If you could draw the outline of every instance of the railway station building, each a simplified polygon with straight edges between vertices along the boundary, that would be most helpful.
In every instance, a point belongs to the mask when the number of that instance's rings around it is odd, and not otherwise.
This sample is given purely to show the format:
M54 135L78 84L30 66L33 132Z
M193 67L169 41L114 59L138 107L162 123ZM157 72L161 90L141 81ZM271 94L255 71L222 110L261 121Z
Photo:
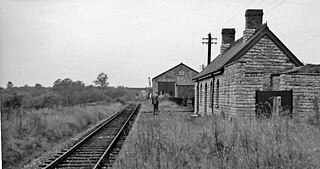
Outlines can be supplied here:
M182 63L181 63L164 72L152 78L152 86L153 92L158 92L159 95L169 94L170 96L180 98L194 98L194 83L191 79L196 76L198 73L197 71Z
M245 29L241 38L235 40L235 28L226 28L222 29L222 38L220 52L214 60L209 62L209 64L197 75L193 79L195 86L195 113L203 115L206 114L220 114L222 113L240 115L251 115L256 113L257 100L256 95L258 91L281 91L288 90L292 91L293 99L297 101L297 108L300 114L306 115L314 109L312 104L315 97L320 97L320 65L304 65L281 41L269 28L267 24L263 24L263 10L259 9L248 9L245 13ZM320 106L320 99L318 101Z

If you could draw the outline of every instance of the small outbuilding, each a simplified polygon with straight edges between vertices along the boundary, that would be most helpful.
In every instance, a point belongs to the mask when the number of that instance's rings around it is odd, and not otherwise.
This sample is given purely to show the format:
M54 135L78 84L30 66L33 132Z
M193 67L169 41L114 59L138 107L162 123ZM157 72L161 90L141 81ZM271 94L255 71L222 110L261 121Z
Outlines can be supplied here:
M160 74L152 79L152 84L153 92L158 92L159 95L168 94L173 97L185 98L186 97L190 98L194 98L194 83L191 78L195 77L198 73L198 72L186 65L182 63L180 63L172 68Z
M297 110L298 115L301 117L313 116L315 111L315 105L320 105L320 64L307 64L307 65L296 67L287 71L282 72L278 74L274 74L272 80L273 86L273 90L292 90L293 92L294 105ZM313 103L318 100L318 104Z

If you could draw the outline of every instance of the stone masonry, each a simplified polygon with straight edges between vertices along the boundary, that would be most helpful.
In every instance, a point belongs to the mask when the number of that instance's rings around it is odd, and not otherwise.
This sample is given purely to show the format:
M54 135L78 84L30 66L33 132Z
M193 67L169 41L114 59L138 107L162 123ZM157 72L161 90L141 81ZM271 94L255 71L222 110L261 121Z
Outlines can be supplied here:
M254 114L255 110L255 91L258 90L266 91L267 90L272 90L272 79L271 75L279 72L283 72L287 70L291 69L295 67L295 65L286 55L268 36L264 36L245 54L241 57L238 61L242 63L239 68L242 73L238 79L239 83L236 85L238 86L237 93L237 105L236 109L238 113L249 113Z
M221 48L222 53L215 58L206 68L195 77L195 113L204 114L220 113L242 115L246 116L255 114L255 94L257 90L263 91L274 90L285 90L294 89L294 97L298 99L300 106L299 111L305 111L306 113L311 111L311 97L318 94L309 94L320 90L320 76L306 77L296 75L278 74L303 65L284 45L269 29L266 24L262 25L262 10L246 10L246 29L244 32L243 37L233 42L235 30L230 28L222 30L222 36L231 36L229 37L222 37L223 42ZM315 83L308 83L313 80ZM298 84L303 81L306 83ZM299 100L299 97L305 98Z
M318 99L318 105L320 105L320 74L281 74L280 77L280 85L279 89L282 90L288 90L292 89L293 91L293 99L296 105L295 105L297 110L298 116L303 117L314 116L315 109L314 106L314 100L316 96Z

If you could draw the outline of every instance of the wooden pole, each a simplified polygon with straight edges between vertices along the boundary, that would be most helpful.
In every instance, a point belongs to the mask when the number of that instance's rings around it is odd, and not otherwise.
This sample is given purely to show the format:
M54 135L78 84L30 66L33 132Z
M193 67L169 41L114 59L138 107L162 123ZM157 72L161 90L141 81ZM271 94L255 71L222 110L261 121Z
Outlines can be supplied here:
M208 56L207 65L209 65L211 61L211 41L212 43L211 39L212 41L211 33L209 33L208 36Z
M203 38L203 40L208 40L208 42L201 42L204 44L208 44L208 56L207 65L209 65L211 61L211 44L217 44L217 42L212 42L212 40L217 40L217 38L212 38L211 33L209 33L208 36L208 38Z
M276 117L274 118L278 118L279 116L279 112L281 104L281 97L279 96L275 96L273 99L273 110L272 115Z
M277 113L276 111L278 118L280 116L281 102L281 96L277 96Z

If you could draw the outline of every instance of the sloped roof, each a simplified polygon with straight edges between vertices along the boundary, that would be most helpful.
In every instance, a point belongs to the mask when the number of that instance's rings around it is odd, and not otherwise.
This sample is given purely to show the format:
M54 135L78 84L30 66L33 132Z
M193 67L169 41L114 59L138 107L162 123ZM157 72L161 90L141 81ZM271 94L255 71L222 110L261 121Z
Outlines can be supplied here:
M243 38L241 38L230 44L230 47L224 52L216 57L206 68L192 79L196 79L205 76L223 69L224 66L235 61L241 57L244 54L256 43L265 35L268 35L273 42L296 64L296 66L301 66L303 65L289 49L274 35L268 27L267 24L263 24L260 28L258 28L255 32L248 40L244 42Z
M300 74L298 73L307 74L320 74L320 64L307 64L307 65L296 67L292 69L285 71L279 74Z
M152 81L157 78L166 73L176 68L181 65L185 66L186 67L192 71L196 72L194 73L199 73L199 72L186 65L182 63L179 64L168 70L160 74L153 78L152 77Z

